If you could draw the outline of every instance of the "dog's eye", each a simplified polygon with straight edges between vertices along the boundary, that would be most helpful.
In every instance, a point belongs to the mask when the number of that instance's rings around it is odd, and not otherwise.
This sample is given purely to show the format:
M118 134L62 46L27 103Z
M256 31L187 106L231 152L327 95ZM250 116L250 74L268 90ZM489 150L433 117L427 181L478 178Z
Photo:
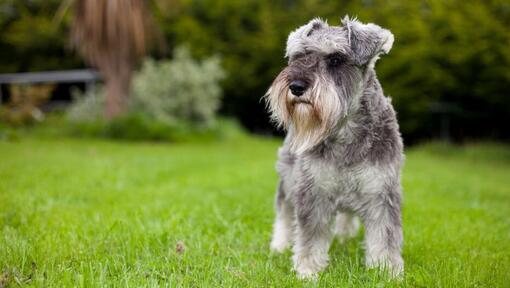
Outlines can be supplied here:
M339 55L333 55L327 58L329 59L327 60L329 68L330 67L338 67L343 61L342 57Z

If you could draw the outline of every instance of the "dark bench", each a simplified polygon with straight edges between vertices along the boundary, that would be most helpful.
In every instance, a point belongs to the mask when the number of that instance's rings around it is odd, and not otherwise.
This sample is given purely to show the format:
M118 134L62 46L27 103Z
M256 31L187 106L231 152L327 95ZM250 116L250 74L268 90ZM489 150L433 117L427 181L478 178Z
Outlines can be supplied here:
M100 74L96 70L86 69L76 70L53 71L39 72L17 73L0 74L0 106L2 103L2 89L1 85L10 84L26 84L49 83L85 83L86 91L88 92L92 90L96 82L101 79Z

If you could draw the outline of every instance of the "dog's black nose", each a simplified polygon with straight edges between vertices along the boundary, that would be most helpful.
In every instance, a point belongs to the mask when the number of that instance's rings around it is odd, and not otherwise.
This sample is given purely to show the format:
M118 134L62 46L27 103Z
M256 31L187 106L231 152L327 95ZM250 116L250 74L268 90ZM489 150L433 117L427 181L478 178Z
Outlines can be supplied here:
M302 95L303 95L307 88L307 83L301 80L295 80L290 83L289 87L293 95L298 96L298 97Z

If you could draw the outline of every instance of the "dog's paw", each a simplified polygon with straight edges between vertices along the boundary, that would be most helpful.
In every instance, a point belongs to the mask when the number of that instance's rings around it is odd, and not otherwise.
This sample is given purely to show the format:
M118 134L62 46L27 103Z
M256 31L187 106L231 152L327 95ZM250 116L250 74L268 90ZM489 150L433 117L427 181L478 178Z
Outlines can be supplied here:
M284 239L278 239L274 238L271 242L270 244L270 248L271 252L278 253L282 253L287 249L290 247L290 241L288 241Z
M367 263L367 267L373 269L377 269L388 274L392 279L399 280L403 279L404 273L404 263L402 258L400 257L396 257L395 259L391 260L386 259L377 261L368 261Z
M324 269L328 264L328 259L327 254L320 256L321 255L300 256L294 255L293 258L294 268L292 269L296 272L298 279L307 280L316 280L318 277L318 273Z
M402 280L404 277L404 267L403 260L402 262L395 265L390 266L388 271L391 278L397 280Z
M272 252L281 253L285 251L286 249L290 247L291 241L291 234L288 230L280 228L281 229L275 229L273 233L272 238L270 245L270 249Z
M312 268L305 265L294 264L294 266L292 270L296 272L297 278L301 280L309 280L314 281L318 279L318 273L317 269L312 269Z
M318 272L306 271L300 271L302 272L296 271L297 275L297 278L300 280L313 281L317 281L318 279Z

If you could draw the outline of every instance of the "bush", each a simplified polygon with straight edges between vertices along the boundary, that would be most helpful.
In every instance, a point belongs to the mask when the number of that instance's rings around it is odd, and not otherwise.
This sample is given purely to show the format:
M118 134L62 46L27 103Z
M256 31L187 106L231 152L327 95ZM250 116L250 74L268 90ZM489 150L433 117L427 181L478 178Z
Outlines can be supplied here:
M40 108L44 103L48 101L55 86L51 84L35 85L14 84L9 87L11 96L6 105L0 108L0 119L13 126L25 126L33 123L42 121L44 119L44 115Z
M83 94L78 90L73 90L72 93L73 102L71 106L67 109L67 116L70 121L74 123L91 122L97 121L101 119L103 115L104 108L105 102L105 92L102 86L98 86L92 92L87 94Z
M218 58L214 57L205 59L201 62L194 61L186 48L181 47L176 50L173 61L166 61L156 62L152 60L146 60L141 70L134 79L132 101L130 101L130 110L149 115L154 119L161 122L170 124L180 121L191 123L201 126L209 126L213 125L216 112L220 104L221 90L219 82L225 77Z
M73 92L74 101L67 113L67 117L72 125L72 131L73 135L102 136L121 139L140 140L155 140L176 141L187 138L214 134L216 130L215 119L222 92L218 82L225 77L218 57L211 57L199 62L192 59L187 49L181 47L176 50L174 59L170 61L156 61L149 59L144 62L141 69L134 77L132 94L129 100L128 113L107 123L102 116L105 103L105 92L103 87L99 86L88 95L84 95L77 91Z
M129 114L124 116L116 118L111 121L107 121L100 119L92 121L82 122L75 122L63 129L61 132L70 134L71 136L88 137L100 137L136 141L146 140L153 141L184 142L195 141L211 141L236 138L244 135L244 131L236 121L229 119L218 119L213 127L201 128L188 123L180 122L171 125L167 123L156 121L141 114Z
M221 54L229 77L224 83L225 104L222 110L231 115L236 115L250 130L259 131L269 128L268 116L260 99L276 76L287 63L283 57L286 41L289 32L313 18L318 16L328 19L332 25L337 25L342 15L358 16L362 22L373 22L391 30L395 35L395 43L391 52L377 63L377 73L386 94L392 97L406 142L440 134L441 116L446 116L450 121L453 139L465 139L488 136L503 139L510 139L510 130L505 123L510 113L510 99L508 91L510 84L510 28L510 7L508 1L474 1L452 0L407 1L403 0L385 1L376 0L358 1L262 1L256 0L230 1L203 0L199 1L178 1L179 10L169 5L155 14L170 44L187 42L194 56L201 57L215 53ZM169 8L174 13L165 13Z

